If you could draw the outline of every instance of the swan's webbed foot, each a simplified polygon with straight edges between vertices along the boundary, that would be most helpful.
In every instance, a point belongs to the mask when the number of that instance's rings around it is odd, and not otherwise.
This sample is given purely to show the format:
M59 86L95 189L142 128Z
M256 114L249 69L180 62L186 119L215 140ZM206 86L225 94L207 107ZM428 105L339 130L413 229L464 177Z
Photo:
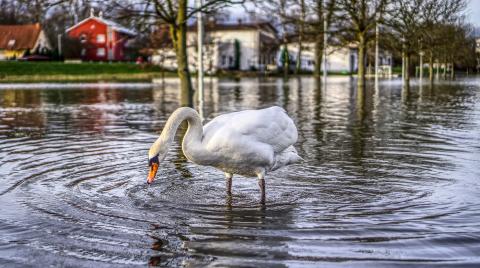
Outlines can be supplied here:
M229 195L233 194L232 193L232 180L233 174L231 173L225 173L226 179L226 193Z
M258 182L260 188L261 194L261 203L264 204L265 204L266 195L265 194L265 179L261 178L263 179L259 179Z

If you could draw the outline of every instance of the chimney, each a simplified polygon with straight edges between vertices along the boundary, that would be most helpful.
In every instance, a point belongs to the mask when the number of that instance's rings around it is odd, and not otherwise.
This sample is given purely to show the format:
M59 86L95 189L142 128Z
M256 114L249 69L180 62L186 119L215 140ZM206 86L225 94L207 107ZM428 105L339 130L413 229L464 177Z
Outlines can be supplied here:
M93 6L90 10L90 17L94 17L94 9Z
M99 17L102 18L103 18L103 11L100 11L99 13Z

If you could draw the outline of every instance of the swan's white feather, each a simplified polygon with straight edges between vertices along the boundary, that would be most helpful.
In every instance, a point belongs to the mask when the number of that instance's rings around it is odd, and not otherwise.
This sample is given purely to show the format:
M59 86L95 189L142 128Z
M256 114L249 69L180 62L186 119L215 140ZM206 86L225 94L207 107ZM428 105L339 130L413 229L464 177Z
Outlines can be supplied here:
M215 118L203 127L203 131L202 144L205 150L204 155L208 154L208 158L200 159L191 159L195 162L198 162L216 167L226 172L250 176L258 175L258 173L270 171L297 162L302 159L298 155L293 145L297 140L298 136L296 127L293 121L286 113L284 109L277 106L259 110L248 110L221 115Z

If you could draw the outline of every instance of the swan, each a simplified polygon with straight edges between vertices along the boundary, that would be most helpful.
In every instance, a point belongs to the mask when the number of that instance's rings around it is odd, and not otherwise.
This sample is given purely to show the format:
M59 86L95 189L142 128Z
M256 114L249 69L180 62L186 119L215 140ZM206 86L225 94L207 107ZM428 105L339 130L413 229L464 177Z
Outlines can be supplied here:
M159 165L164 159L173 140L179 126L185 119L188 123L188 128L182 142L182 150L187 159L197 164L215 167L224 172L226 179L226 188L227 194L231 195L233 173L247 177L257 177L261 193L261 202L265 203L265 175L269 172L302 160L293 145L296 143L298 135L296 126L283 108L276 106L272 107L258 110L247 110L229 113L218 116L202 127L200 116L194 109L187 107L181 107L174 111L167 121L160 135L150 148L148 153L149 173L146 183L150 184L154 181Z

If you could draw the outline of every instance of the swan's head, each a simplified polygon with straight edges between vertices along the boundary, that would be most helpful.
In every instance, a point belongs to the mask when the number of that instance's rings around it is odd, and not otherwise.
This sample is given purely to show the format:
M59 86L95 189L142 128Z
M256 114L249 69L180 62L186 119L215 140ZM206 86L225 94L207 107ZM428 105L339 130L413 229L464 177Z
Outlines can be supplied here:
M156 141L150 149L149 152L148 158L149 172L147 179L147 183L150 184L153 182L157 173L160 162L165 158L167 150L165 150L164 145L163 147L161 143L159 144L158 145Z

